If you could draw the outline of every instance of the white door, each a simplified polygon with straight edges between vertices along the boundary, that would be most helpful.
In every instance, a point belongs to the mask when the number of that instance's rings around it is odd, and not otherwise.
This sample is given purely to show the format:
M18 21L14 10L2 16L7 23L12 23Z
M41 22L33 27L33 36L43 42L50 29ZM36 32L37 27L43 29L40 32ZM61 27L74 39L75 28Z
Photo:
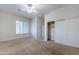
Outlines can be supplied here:
M51 28L51 40L54 40L55 38L55 29L53 25Z

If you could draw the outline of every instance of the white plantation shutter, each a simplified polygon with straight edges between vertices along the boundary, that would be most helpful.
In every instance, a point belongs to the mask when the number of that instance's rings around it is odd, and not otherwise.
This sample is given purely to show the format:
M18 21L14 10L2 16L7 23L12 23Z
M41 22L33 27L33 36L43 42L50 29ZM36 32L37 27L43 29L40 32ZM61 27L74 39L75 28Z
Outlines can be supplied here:
M29 23L21 21L16 21L16 34L22 34L29 33Z
M20 32L19 27L20 29L19 21L16 21L16 34L19 34Z

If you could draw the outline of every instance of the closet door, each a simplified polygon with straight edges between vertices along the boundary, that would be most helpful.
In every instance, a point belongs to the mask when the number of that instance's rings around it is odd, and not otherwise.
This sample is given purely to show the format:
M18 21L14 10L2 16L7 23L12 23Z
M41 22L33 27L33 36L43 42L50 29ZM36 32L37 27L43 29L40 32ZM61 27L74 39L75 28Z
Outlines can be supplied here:
M54 40L55 38L55 26L53 25L51 25L51 40Z

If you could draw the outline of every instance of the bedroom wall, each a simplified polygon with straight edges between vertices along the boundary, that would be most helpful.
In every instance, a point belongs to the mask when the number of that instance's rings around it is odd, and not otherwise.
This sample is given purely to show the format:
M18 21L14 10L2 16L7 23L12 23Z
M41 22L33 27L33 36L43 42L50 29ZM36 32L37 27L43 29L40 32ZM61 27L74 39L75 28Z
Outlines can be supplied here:
M32 17L31 24L31 35L33 38L37 38L37 18L35 16L33 19Z
M44 24L43 21L44 23L44 18L42 17L37 17L37 38L39 39L43 39L43 35L44 31L43 32L44 28Z
M29 29L30 27L30 20L27 18L16 15L5 12L0 12L0 41L4 41L9 40L22 38L27 37L29 37L30 31L30 29L28 34L21 34L17 35L16 32L16 22L17 20L21 20L29 23Z
M45 34L44 38L46 42L48 37L47 34L48 36L47 29L48 31L47 26L47 22L55 21L55 42L67 45L79 48L79 35L78 37L79 33L79 25L78 27L79 23L79 5L69 5L65 6L56 10L51 12L46 15L45 16Z
M33 38L36 39L42 39L43 37L44 31L43 33L44 28L43 30L44 25L43 21L44 23L44 19L40 17L37 16L33 18L31 22L31 33Z

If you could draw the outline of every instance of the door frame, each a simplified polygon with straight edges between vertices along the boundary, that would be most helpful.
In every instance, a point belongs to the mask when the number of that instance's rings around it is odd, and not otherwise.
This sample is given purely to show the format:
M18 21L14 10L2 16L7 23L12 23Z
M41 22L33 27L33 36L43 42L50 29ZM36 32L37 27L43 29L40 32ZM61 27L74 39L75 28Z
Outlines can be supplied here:
M47 25L47 30L48 28L47 35L48 33L47 37L48 35L47 41L50 41L51 39L51 25L53 24L55 28L55 21L50 21L52 22L48 22Z

